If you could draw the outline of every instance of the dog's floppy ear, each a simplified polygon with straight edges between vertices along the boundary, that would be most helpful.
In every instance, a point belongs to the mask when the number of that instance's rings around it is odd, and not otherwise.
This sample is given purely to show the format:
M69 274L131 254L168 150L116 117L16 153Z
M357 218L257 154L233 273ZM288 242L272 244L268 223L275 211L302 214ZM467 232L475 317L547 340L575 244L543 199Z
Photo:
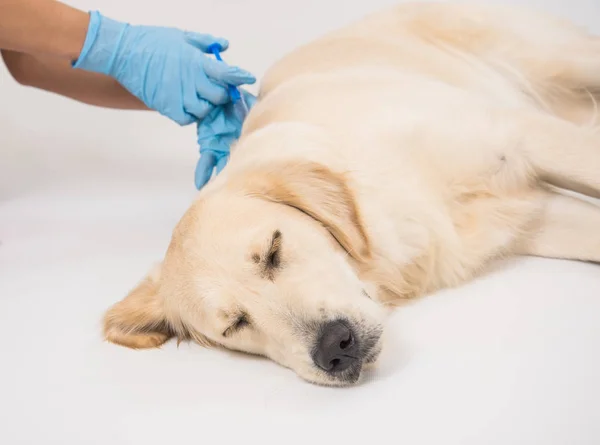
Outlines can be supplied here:
M158 283L160 268L158 266L139 283L123 300L117 303L106 312L104 319L104 336L110 342L136 349L158 347L174 335L166 319L163 305L158 293Z
M297 163L284 162L271 164L267 167L253 170L243 177L245 186L254 195L293 207L303 212L319 222L326 228L339 243L355 260L364 261L370 256L370 246L353 196L343 176L318 163L302 161Z

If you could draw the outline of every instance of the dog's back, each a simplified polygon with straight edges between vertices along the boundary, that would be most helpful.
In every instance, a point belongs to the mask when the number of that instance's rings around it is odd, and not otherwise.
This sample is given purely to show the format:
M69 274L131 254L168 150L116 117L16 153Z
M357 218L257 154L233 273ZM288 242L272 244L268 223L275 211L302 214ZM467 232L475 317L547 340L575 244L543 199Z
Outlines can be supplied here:
M261 95L266 96L277 87L300 76L344 70L353 67L387 67L428 77L493 100L498 104L517 105L529 104L580 122L589 123L594 104L589 93L598 93L600 82L596 74L598 69L597 53L600 39L587 35L570 23L536 12L497 5L487 5L452 3L408 3L374 14L301 47L284 57L269 70L261 87ZM575 72L572 67L574 57L582 69ZM582 39L596 41L595 45L582 45ZM572 102L568 108L565 102Z

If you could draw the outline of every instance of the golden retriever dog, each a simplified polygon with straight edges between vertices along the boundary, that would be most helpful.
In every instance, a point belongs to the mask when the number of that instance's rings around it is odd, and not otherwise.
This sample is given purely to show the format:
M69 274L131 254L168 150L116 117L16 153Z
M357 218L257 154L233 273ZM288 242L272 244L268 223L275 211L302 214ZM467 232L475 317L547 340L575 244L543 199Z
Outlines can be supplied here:
M273 66L264 77L258 102L250 112L227 167L202 190L175 229L164 260L123 299L107 311L103 330L108 341L134 348L158 347L172 337L268 357L316 384L344 386L358 382L365 367L375 362L380 352L385 319L389 309L409 299L472 280L494 260L509 255L527 255L600 262L600 208L582 195L600 197L600 120L596 103L600 95L600 39L557 19L529 11L504 7L447 3L415 3L376 13L293 51Z

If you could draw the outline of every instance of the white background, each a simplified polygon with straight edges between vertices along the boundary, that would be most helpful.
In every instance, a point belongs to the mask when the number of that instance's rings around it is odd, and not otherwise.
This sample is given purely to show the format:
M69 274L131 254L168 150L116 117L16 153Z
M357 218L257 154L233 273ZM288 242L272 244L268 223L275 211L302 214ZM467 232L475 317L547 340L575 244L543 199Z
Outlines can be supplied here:
M0 441L1 445L231 443L345 443L374 442L414 445L600 444L600 267L587 264L524 258L499 265L485 278L456 290L440 292L396 313L390 321L387 344L380 367L360 386L347 389L322 388L302 382L294 373L265 360L171 342L160 350L134 351L103 343L99 323L104 310L123 296L164 253L173 227L194 196L193 175L197 154L193 127L180 128L154 113L101 110L15 84L2 66L0 74ZM153 3L141 0L76 0L71 4L135 23L172 25L225 36L232 44L224 59L254 72L259 78L274 60L304 41L395 1L389 0L174 0ZM560 14L600 33L600 3L596 0L529 0L529 4Z

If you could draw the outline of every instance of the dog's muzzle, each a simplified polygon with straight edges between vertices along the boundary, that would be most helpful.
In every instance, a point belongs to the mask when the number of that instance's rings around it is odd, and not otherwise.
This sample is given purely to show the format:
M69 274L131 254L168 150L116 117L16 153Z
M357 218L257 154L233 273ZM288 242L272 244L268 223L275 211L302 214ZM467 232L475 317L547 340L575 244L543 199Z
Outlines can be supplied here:
M381 335L381 329L370 330L365 333L346 320L339 319L327 322L321 325L312 354L312 359L316 367L332 378L340 382L349 384L354 383L359 379L363 364L373 362L379 353L378 343Z

